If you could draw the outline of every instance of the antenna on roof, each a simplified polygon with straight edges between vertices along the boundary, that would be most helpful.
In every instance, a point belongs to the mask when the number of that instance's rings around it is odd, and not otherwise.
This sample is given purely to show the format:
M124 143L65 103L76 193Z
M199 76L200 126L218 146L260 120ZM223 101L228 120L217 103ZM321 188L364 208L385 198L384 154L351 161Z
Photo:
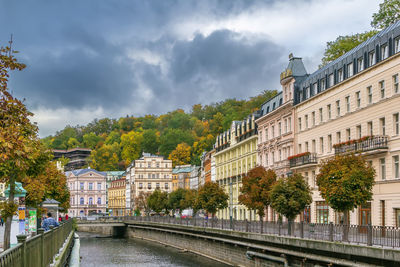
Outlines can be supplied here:
M291 54L290 52L289 56L289 60L293 58L294 57L292 52Z

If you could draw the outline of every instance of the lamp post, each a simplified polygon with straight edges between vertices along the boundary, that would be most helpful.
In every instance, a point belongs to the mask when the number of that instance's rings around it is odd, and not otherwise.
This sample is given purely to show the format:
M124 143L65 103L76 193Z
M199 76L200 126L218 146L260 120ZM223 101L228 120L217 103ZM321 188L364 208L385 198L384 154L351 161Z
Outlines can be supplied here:
M229 208L230 224L230 229L233 229L233 197L232 182L232 178L229 178L229 195L230 201Z

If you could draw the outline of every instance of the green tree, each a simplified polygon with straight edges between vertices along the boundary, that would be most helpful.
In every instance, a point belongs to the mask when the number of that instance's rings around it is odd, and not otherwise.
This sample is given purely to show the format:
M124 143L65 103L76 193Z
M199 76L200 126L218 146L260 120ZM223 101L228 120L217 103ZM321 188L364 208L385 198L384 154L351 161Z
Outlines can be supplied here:
M207 182L199 188L198 193L198 200L199 204L198 205L208 213L212 214L212 218L214 218L216 212L221 209L228 207L228 195L224 191L217 183L213 182Z
M125 164L129 164L134 160L139 158L142 152L142 150L141 145L143 140L143 136L142 132L138 132L132 131L130 132L122 135L121 138L121 143L122 151L121 153L122 159L127 163Z
M341 36L337 37L334 41L327 42L327 46L324 53L324 57L322 59L322 63L320 67L324 66L338 58L357 46L371 37L375 35L378 31L373 30L362 33L359 33L351 35Z
M83 144L85 148L95 149L98 144L102 139L101 137L96 135L94 132L89 132L91 133L84 134L83 137Z
M363 157L352 154L348 155L339 155L325 161L320 166L319 174L317 176L317 184L321 195L326 201L335 211L343 212L345 225L348 221L348 212L372 199L372 188L374 183L375 171L373 167L366 163ZM344 231L343 239L347 240L347 231Z
M193 143L193 137L190 132L179 129L168 129L161 135L160 140L161 144L159 148L160 153L165 156L168 157L171 152L176 148L178 144L183 143L187 143L190 147Z
M242 186L240 190L241 194L239 196L239 202L244 205L251 210L256 210L260 217L261 227L261 233L263 229L262 225L263 221L263 217L265 216L265 211L271 203L270 192L272 187L276 181L277 176L275 172L271 169L267 170L261 166L257 166L249 171L242 179Z
M312 200L311 192L309 187L301 174L295 174L289 177L279 179L272 188L270 194L271 203L271 207L275 209L278 213L285 216L288 220L288 234L291 235L292 223L295 218L299 213L305 209L305 207L311 204Z
M169 210L168 195L168 193L166 192L162 192L158 189L152 192L151 195L148 196L147 200L147 204L149 208L158 214L163 211L167 214Z
M80 146L80 145L79 141L75 138L74 137L70 137L67 143L68 145L69 150L71 148L76 148Z
M168 199L169 203L169 207L173 210L174 214L178 211L181 215L184 209L188 208L189 207L185 205L185 198L187 191L187 190L182 188L178 188L177 190L172 191L169 195Z
M396 22L400 19L400 1L398 0L384 0L384 2L379 5L379 10L378 12L373 14L373 19L371 23L371 26L376 29L381 30Z
M90 158L91 158L91 161L90 166L95 169L101 171L110 171L114 170L119 169L119 158L118 156L120 148L119 144L115 143L111 145L106 144L95 150L92 150Z
M160 142L157 130L153 129L148 129L150 130L145 130L143 133L143 140L142 145L143 151L154 154L156 154L160 145Z
M114 130L114 131L111 132L107 137L105 141L105 144L111 145L115 143L120 144L121 140L121 136L120 136L119 132Z
M137 197L135 197L135 209L139 209L141 211L146 212L144 213L148 216L150 212L150 208L149 208L147 200L148 198L151 194L150 192L145 192L141 191Z

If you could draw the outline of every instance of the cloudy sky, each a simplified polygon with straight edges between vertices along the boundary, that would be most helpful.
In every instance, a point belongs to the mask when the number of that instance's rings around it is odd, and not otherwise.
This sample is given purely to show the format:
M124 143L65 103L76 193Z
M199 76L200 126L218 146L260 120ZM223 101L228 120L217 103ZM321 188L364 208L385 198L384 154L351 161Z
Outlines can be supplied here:
M315 71L320 61L327 41L334 40L337 36L361 32L369 30L372 13L377 12L380 0L259 0L139 0L30 0L18 1L0 0L0 45L4 45L13 33L15 49L20 51L19 58L29 66L23 72L13 73L10 86L17 97L26 99L25 103L35 114L34 121L38 122L41 137L52 134L68 125L86 124L96 118L116 118L127 115L161 114L179 108L189 111L191 106L196 103L209 104L230 97L241 99L256 95L266 89L279 89L279 74L287 65L289 53L302 57L309 72Z

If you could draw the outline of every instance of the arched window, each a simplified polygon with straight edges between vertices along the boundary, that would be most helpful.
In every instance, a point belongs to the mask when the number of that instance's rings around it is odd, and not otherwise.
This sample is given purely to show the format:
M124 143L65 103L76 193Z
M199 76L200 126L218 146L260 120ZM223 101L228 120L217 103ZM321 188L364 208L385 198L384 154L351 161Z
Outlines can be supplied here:
M92 205L93 203L93 198L91 196L89 199L89 205Z
M84 203L84 198L82 196L80 199L80 204L83 205Z
M101 197L98 197L97 204L99 204L100 206L101 202Z

